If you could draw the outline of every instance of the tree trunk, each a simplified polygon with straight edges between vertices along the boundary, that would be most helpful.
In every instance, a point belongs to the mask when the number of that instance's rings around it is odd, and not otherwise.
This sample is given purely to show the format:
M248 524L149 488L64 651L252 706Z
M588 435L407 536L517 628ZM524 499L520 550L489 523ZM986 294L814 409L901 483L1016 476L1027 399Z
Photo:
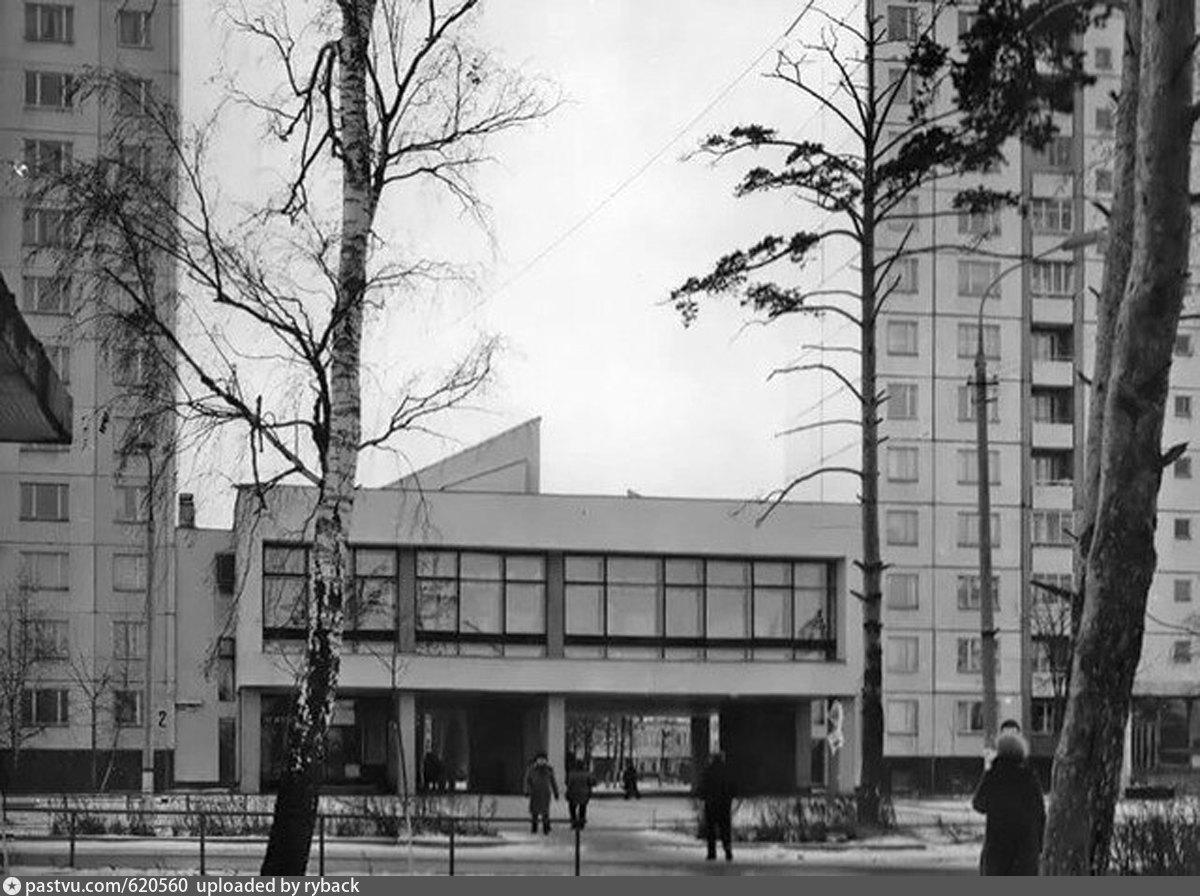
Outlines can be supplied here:
M305 664L289 723L288 760L277 795L269 841L260 873L267 875L303 875L307 867L323 771L326 736L334 708L344 625L344 599L351 585L347 536L353 508L358 446L361 438L360 358L368 244L378 197L370 177L371 141L368 118L367 85L370 42L376 0L341 0L342 32L338 45L338 101L343 168L341 236L337 293L332 309L328 396L324 432L317 439L322 455L322 483L315 512L309 588Z
M1134 185L1134 239L1128 285L1116 319L1105 402L1095 526L1087 563L1085 599L1074 659L1066 720L1055 756L1051 804L1041 869L1048 874L1102 873L1106 870L1134 676L1140 656L1147 594L1154 574L1157 497L1162 473L1161 436L1171 363L1187 271L1190 230L1189 188L1194 4L1177 0L1143 0L1142 45Z
M1073 645L1078 633L1086 588L1087 560L1093 538L1100 481L1101 447L1115 324L1128 279L1133 243L1134 160L1137 137L1137 121L1141 36L1141 0L1126 0L1122 79L1116 114L1117 118L1114 152L1114 196L1108 221L1108 237L1102 285L1098 296L1094 364L1088 410L1081 503L1075 558L1076 587L1072 602L1069 634ZM1082 334L1078 335L1077 345L1082 345ZM1080 352L1077 363L1083 360Z
M868 82L864 131L868 136L868 145L864 146L864 166L862 182L861 317L861 493L862 557L861 562L864 663L862 695L861 769L858 802L859 819L873 825L880 818L880 804L885 788L883 761L882 651L881 644L882 564L880 543L878 495L879 447L879 407L876 370L876 335L877 295L874 230L876 223L876 190L874 133L877 112L875 58L877 39L872 4L868 4L866 64Z

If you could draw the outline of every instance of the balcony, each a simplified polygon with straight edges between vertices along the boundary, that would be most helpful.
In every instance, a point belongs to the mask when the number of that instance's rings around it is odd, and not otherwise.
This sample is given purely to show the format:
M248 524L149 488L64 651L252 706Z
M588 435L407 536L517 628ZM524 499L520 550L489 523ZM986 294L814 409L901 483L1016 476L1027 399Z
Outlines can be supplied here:
M1070 449L1074 447L1074 425L1069 422L1056 422L1034 421L1032 429L1032 448L1037 449Z
M1040 296L1032 298L1032 323L1037 324L1068 325L1072 324L1074 320L1074 297L1070 295L1061 296Z
M1037 386L1058 387L1069 388L1073 386L1074 368L1073 360L1068 359L1062 360L1035 360L1032 365L1032 385Z

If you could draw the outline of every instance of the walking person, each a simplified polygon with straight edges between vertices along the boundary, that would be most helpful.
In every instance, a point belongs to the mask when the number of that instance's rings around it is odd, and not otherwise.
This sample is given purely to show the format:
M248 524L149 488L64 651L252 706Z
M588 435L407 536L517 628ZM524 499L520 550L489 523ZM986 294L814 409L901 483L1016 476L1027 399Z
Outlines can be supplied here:
M531 818L531 833L537 833L539 820L541 821L543 834L549 834L551 827L549 811L551 795L556 802L559 798L559 792L553 769L549 762L545 752L539 752L535 757L526 774L524 790L529 799L529 810Z
M732 861L732 802L735 788L727 767L724 754L718 751L712 755L702 775L700 785L700 795L704 805L704 819L707 848L706 860L716 860L716 842L719 838L723 847L726 861Z
M1045 809L1042 788L1028 761L1028 746L1019 731L1010 727L998 737L995 756L976 789L972 802L974 810L986 815L985 835L980 863L982 875L1037 875L1045 822Z
M582 829L586 826L587 807L594 787L596 783L595 779L579 760L571 756L568 762L568 769L566 787L566 796L572 829Z
M628 799L635 798L640 799L640 795L638 787L638 774L635 766L633 760L627 760L622 776L624 799Z

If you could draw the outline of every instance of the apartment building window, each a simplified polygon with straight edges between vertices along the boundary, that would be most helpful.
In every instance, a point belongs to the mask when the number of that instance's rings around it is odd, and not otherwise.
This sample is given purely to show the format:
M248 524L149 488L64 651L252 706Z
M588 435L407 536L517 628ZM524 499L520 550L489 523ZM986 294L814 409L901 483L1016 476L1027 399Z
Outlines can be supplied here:
M958 421L963 422L974 422L976 418L976 409L977 399L975 387L963 385L958 387ZM999 422L998 387L994 385L988 385L988 417L990 423Z
M916 356L918 352L918 323L913 320L889 320L887 324L886 335L887 354L894 356Z
M957 34L960 38L969 33L974 27L978 19L978 13L966 12L958 12L957 19Z
M356 639L395 640L398 585L397 553L391 549L354 548L352 552L354 587L347 604L345 625L347 636Z
M1038 261L1030 265L1030 290L1035 295L1072 295L1075 288L1075 266L1073 262L1067 261Z
M1032 577L1034 583L1044 584L1067 594L1073 593L1074 583L1073 575L1069 573L1034 573ZM1061 606L1068 598L1058 592L1035 586L1032 591L1032 599L1048 607Z
M919 198L914 195L909 195L898 200L895 205L886 215L886 226L889 231L902 233L911 232L919 232Z
M25 71L25 81L24 100L26 106L40 109L63 110L71 108L74 83L72 75L60 72Z
M236 655L234 638L220 638L218 642L217 671L217 698L219 702L236 702L235 654Z
M888 510L886 514L886 540L888 545L903 546L914 546L918 545L919 517L917 510Z
M304 637L307 613L308 563L308 547L295 545L263 545L263 616L264 638Z
M919 35L919 23L916 6L909 5L890 4L887 8L888 40L893 41L913 42L917 40Z
M35 248L64 247L68 244L68 232L64 211L38 207L25 209L23 216L22 242L24 246Z
M1069 233L1073 228L1073 201L1068 198L1033 198L1030 203L1029 214L1032 228L1035 232L1046 233Z
M74 39L74 9L71 5L42 3L25 3L25 40L32 42L58 43L71 44Z
M1043 149L1036 151L1035 160L1045 167L1059 169L1073 168L1074 140L1069 136L1058 135L1051 137Z
M28 636L34 658L40 660L55 660L64 659L69 656L69 624L67 620L55 619L37 619L28 622Z
M919 638L909 636L889 636L886 641L885 649L886 659L886 671L894 673L913 673L919 670Z
M1192 460L1189 456L1184 456L1179 458L1174 462L1173 467L1174 478L1179 479L1192 479Z
M442 551L422 551L417 553L417 628L418 650L428 653L493 656L514 653L543 655L546 634L545 605L545 560L541 555L505 555L497 553Z
M1192 338L1190 334L1184 333L1180 333L1176 335L1174 347L1174 355L1184 357L1192 357L1193 351Z
M136 386L149 382L152 363L152 355L148 350L140 348L124 348L115 351L113 375L114 384L120 386Z
M1099 193L1111 193L1113 190L1113 173L1111 169L1103 168L1095 170L1095 190Z
M1192 601L1192 583L1191 579L1175 579L1173 585L1174 601L1178 603L1187 603Z
M1035 635L1032 641L1031 671L1038 674L1055 675L1065 675L1071 661L1070 644L1069 638L1064 635Z
M962 511L957 514L957 543L959 547L979 547L979 524L980 516L978 512L970 511ZM1000 516L998 512L992 512L990 516L991 530L990 534L992 547L1000 547Z
M958 358L974 358L977 354L979 335L979 325L971 323L960 323L957 330L958 336ZM986 324L982 326L984 358L995 360L1000 359L1000 325Z
M1095 54L1095 68L1100 71L1109 71L1113 68L1112 55L1112 49L1108 47L1097 47L1094 52Z
M1034 387L1031 391L1032 414L1034 422L1058 424L1068 424L1073 422L1074 412L1074 392L1069 388L1044 388Z
M69 517L69 486L63 483L41 482L21 482L20 487L20 519L31 521L67 521Z
M119 10L117 16L118 45L123 47L138 48L149 48L151 44L151 15L150 11L126 10Z
M914 383L894 382L889 382L886 387L887 397L887 416L889 420L913 420L917 418L918 408L918 385Z
M61 727L69 724L68 689L35 689L27 688L22 690L21 699L21 722L24 727Z
M69 384L71 380L71 351L68 345L57 343L44 343L43 347L49 362L63 384Z
M127 660L139 659L144 657L145 643L145 621L131 620L113 620L113 656L118 659Z
M1190 419L1192 415L1192 406L1191 397L1187 395L1176 395L1174 398L1174 417Z
M142 692L135 690L123 690L114 691L113 696L114 704L113 711L115 724L119 727L136 727L142 725Z
M1071 511L1063 511L1048 510L1044 511L1032 511L1032 540L1034 545L1068 546L1074 543L1071 533L1074 524Z
M979 611L981 602L981 595L980 591L981 577L976 574L957 575L957 605L959 610L970 611ZM1000 578L997 574L992 579L992 602L994 611L1000 611Z
M115 520L119 522L139 523L144 522L148 519L150 491L147 485L118 485L114 487L115 499Z
M20 558L21 577L24 585L35 590L67 590L69 586L69 554L64 551L30 551L21 553Z
M1073 331L1070 327L1064 327L1044 328L1036 327L1031 330L1031 352L1033 361L1072 361L1074 356Z
M1034 483L1040 485L1068 485L1073 482L1074 468L1074 459L1072 450L1034 450L1032 455Z
M1100 106L1095 109L1094 114L1094 118L1095 130L1104 133L1112 133L1114 126L1114 118L1112 108L1107 106Z
M44 276L23 276L22 281L22 310L27 313L63 315L70 313L67 282L64 278Z
M997 236L1001 233L1000 216L998 210L986 210L984 211L960 211L957 216L958 224L958 234L964 236L989 237Z
M893 447L889 446L886 453L887 476L889 482L899 482L908 483L917 482L919 478L919 449L914 446Z
M152 176L152 155L149 147L143 144L124 144L119 147L119 159L121 167L124 173L132 175L147 181Z
M956 668L959 673L970 674L980 673L982 668L982 648L981 637L961 637L957 639L957 657ZM999 645L997 641L995 655L995 663L997 674L1000 670L1000 658Z
M1052 735L1058 732L1061 724L1061 713L1058 702L1053 698L1032 698L1031 703L1031 725L1032 733L1042 735Z
M35 177L57 176L62 174L72 160L72 143L68 141L33 139L24 139L23 155L29 174Z
M1178 640L1173 643L1172 658L1172 662L1178 664L1186 664L1190 663L1192 658L1191 640Z
M152 90L152 82L148 79L125 77L121 82L118 97L118 110L120 114L128 116L138 116L146 114L149 110Z
M911 77L907 69L903 67L892 67L887 70L889 89L896 104L906 105L911 102Z
M902 294L915 294L918 290L919 264L917 258L902 258L895 261L887 275L887 280L891 285L894 292Z
M981 733L983 729L983 712L982 701L956 701L956 726L958 734L968 734Z
M1174 536L1175 540L1191 540L1191 519L1188 517L1176 517L1174 520Z
M964 485L977 485L979 480L979 468L978 455L975 449L959 449L957 453L957 483ZM1001 481L1001 472L1000 455L998 449L988 449L988 476L990 485L999 485Z
M901 610L916 610L919 605L919 573L889 573L885 580L885 599L887 608Z
M958 293L963 296L982 296L984 292L996 279L1000 272L1000 266L998 262L975 261L959 260L957 265L958 279Z
M918 701L912 700L888 700L886 706L887 733L893 736L912 737L918 734Z
M131 591L142 592L146 589L147 574L146 559L144 554L114 554L113 559L113 586L115 591Z

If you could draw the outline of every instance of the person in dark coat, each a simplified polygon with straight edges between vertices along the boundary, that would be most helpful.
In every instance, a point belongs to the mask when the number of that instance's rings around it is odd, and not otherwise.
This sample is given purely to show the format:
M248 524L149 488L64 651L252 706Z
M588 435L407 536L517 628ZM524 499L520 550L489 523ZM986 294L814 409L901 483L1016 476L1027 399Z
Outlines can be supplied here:
M1035 773L1028 762L1028 748L1022 736L1014 730L1006 730L997 740L995 757L977 787L972 802L974 810L986 815L985 835L981 858L981 875L1037 875L1046 816L1042 789Z
M723 846L726 861L732 861L732 802L735 788L722 752L713 753L701 777L699 793L704 805L704 816L707 845L707 860L716 860L716 839L720 839Z
M422 775L424 783L424 787L427 792L435 792L442 789L443 775L443 764L439 757L432 751L428 751L425 755L423 761Z
M583 829L586 824L587 807L594 787L596 783L595 779L582 763L573 757L569 760L566 787L566 796L571 822L573 829Z
M551 829L549 812L551 795L555 801L559 799L559 791L553 768L549 763L547 756L543 751L535 756L534 762L529 766L526 774L524 790L529 799L529 808L531 819L531 832L536 834L539 820L541 820L543 833L548 835Z
M626 762L622 776L623 790L625 799L636 798L640 799L640 794L638 788L638 774L635 766L632 760Z

